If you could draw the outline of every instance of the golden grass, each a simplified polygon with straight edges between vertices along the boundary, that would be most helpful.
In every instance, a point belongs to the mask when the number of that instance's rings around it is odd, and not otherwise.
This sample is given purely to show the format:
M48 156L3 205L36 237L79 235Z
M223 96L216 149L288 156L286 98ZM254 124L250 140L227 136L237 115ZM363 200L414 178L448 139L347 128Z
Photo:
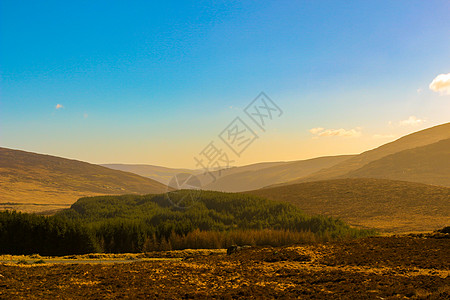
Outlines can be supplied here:
M27 212L36 212L64 208L75 202L82 197L104 195L131 194L161 193L166 191L166 187L162 184L151 179L142 177L135 174L111 169L79 161L4 148L0 148L0 209L14 209Z
M246 192L271 199L291 203L311 214L321 214L340 218L352 225L367 228L376 228L383 232L396 233L419 232L425 232L439 229L450 224L450 207L447 202L450 197L450 188L409 182L380 179L342 179L311 182L276 187Z

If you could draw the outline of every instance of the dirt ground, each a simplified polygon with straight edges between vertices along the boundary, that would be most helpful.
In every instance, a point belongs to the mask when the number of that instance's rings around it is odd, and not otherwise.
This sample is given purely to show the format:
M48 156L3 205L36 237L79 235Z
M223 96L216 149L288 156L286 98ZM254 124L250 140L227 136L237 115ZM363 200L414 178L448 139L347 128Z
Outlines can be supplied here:
M198 298L233 299L237 298L328 299L450 299L450 238L439 238L402 236L398 237L379 237L311 245L297 245L276 248L266 247L247 248L230 255L220 251L189 251L150 253L135 256L137 260L126 263L42 264L22 265L15 263L0 263L0 299L109 299L118 298L141 299L183 299ZM172 258L168 260L139 260L147 257Z

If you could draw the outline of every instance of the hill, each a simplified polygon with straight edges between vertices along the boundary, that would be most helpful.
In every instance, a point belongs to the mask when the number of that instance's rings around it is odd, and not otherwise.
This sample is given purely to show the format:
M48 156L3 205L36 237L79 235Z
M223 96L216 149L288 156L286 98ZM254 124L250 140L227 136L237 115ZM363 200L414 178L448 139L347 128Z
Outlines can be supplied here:
M153 179L167 185L173 176L182 173L194 174L199 179L203 186L207 186L212 180L212 175L204 174L204 170L200 169L195 170L189 169L173 168L169 168L158 166L138 164L102 164L102 166L114 169L133 173ZM211 172L216 178L220 178L242 172L256 171L270 167L288 164L290 162L264 162L241 166L236 166L225 169L217 170Z
M397 233L417 231L427 231L439 229L450 224L450 208L449 204L450 194L450 188L409 182L379 179L354 178L356 179L341 179L294 184L251 191L245 193L266 197L270 199L282 201L296 205L308 213L315 214L322 214L337 217L353 225L365 227L376 228L384 232Z
M110 168L130 172L156 180L165 184L175 175L179 173L188 173L196 175L205 189L214 191L239 192L258 189L263 187L283 185L303 182L332 179L357 177L370 177L412 181L440 185L448 185L449 174L445 173L444 163L435 171L440 174L434 174L433 166L439 165L432 159L426 157L425 151L429 151L429 157L435 156L434 151L439 151L441 161L445 160L446 153L432 147L424 148L423 153L408 160L415 165L407 165L405 159L411 156L405 152L391 159L372 164L369 168L368 165L378 160L400 152L426 146L442 140L450 138L450 122L405 136L395 141L357 155L347 155L323 157L305 160L284 162L267 162L235 167L211 172L218 180L211 182L211 176L202 174L202 170L176 169L147 165L107 164L103 165ZM406 155L403 159L399 157Z
M65 207L75 202L78 198L91 195L160 193L166 191L166 186L153 180L130 173L119 171L80 161L4 148L0 148L0 208L16 209L27 211L40 211Z
M450 187L450 139L446 139L426 146L405 150L382 158L367 164L361 168L346 174L346 177L357 177L394 179L414 182L418 182L436 185L440 185Z
M197 170L184 169L178 168L168 168L159 166L140 164L102 164L100 165L111 169L123 171L132 173L155 180L166 185L170 183L168 182L176 175L180 173L187 173L196 175L201 173L201 171Z
M349 177L349 173L361 168L369 163L377 160L392 154L406 150L424 146L432 144L442 140L450 138L450 123L446 123L441 125L436 126L407 135L395 141L386 144L372 150L367 151L333 166L329 168L326 168L312 174L299 179L283 183L287 185L303 182Z
M335 165L354 156L351 155L342 155L340 156L336 156L322 157L311 159L289 162L279 163L275 165L266 165L266 167L257 169L251 169L247 167L239 167L232 173L227 173L228 169L213 183L206 185L205 189L218 191L235 192L239 192L262 188L262 187L278 183L281 183L303 177L325 168Z

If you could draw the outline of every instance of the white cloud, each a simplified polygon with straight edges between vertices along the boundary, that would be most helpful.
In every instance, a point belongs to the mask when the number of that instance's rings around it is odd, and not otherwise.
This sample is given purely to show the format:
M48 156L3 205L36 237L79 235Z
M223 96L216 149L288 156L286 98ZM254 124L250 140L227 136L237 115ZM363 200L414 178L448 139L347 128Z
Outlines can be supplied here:
M415 117L417 116L411 115L413 116L409 116L408 119L403 120L399 121L390 121L388 122L389 126L394 127L401 126L399 127L412 126L417 126L425 123L426 121L426 119L422 119Z
M54 107L57 109L63 108L63 105L59 104L58 104Z
M313 128L309 130L310 133L315 134L320 133L318 132L322 131L326 129L319 127L315 128Z
M441 74L434 78L432 82L430 83L429 88L433 91L438 92L442 95L446 94L450 94L450 73L446 73L448 74Z
M424 119L420 119L415 116L410 116L408 119L400 121L398 123L399 126L415 126L420 125L426 122Z
M309 132L317 136L322 137L336 136L343 137L358 137L362 135L361 128L357 127L353 129L347 130L342 128L338 129L325 129L321 127L317 127L319 128L312 128Z
M417 91L418 95L419 94L423 92L423 89L422 88L418 88Z
M390 139L395 138L395 135L390 134L386 135L380 134L377 134L373 135L373 138L376 139Z

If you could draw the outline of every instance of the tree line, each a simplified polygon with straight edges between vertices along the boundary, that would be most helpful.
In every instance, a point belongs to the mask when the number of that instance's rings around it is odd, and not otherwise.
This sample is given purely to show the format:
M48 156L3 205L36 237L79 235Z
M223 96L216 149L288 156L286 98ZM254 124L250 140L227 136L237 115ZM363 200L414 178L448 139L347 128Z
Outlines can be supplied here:
M179 209L170 204L166 195L143 195L103 196L81 198L68 209L50 217L16 212L0 212L0 253L21 254L61 255L100 252L116 253L195 248L224 248L233 244L266 245L278 246L295 243L321 241L372 235L373 231L352 228L338 219L322 216L308 216L295 206L250 195L202 191L188 209ZM186 197L189 190L170 194L171 199Z

